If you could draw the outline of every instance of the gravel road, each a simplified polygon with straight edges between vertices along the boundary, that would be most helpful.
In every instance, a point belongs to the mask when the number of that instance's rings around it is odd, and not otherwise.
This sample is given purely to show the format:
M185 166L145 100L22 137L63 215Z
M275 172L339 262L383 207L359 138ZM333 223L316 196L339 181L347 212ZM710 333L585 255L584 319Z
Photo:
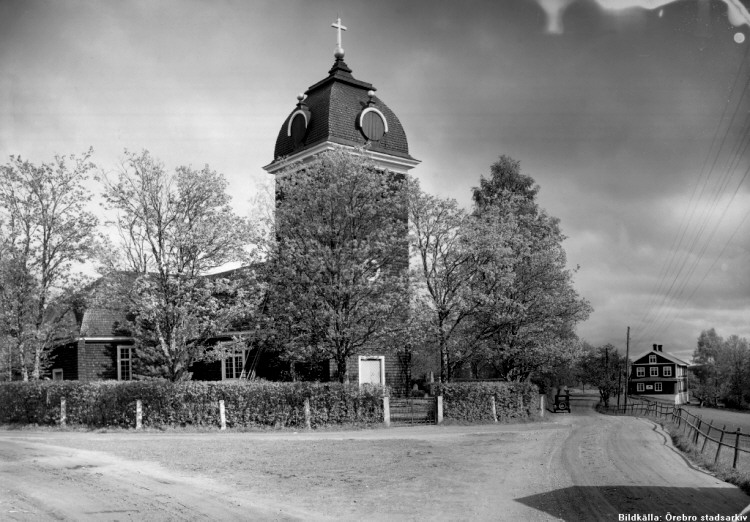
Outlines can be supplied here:
M329 519L412 520L627 520L619 515L655 516L650 520L668 520L667 515L735 515L750 503L748 495L686 462L661 429L649 420L598 415L593 409L594 400L591 396L572 398L572 414L547 414L546 421L528 424L399 428L338 432L185 433L87 432L0 430L0 520L325 520Z

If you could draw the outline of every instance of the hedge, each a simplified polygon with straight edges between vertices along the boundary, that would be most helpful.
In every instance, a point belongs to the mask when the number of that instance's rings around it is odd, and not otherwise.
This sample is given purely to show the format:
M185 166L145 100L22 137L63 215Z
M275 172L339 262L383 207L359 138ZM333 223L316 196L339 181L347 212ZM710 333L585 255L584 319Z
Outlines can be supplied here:
M11 382L0 384L0 425L13 423L51 425L60 423L60 398L66 398L66 422L70 425L135 427L136 400L142 400L142 421L144 427L219 426L219 400L224 400L227 427L305 427L304 400L309 399L312 428L347 423L370 424L383 422L382 398L386 390L380 387L360 387L355 384L296 382L241 381L228 383L220 382L191 381L174 383L153 380L148 381L98 381L94 382L64 381Z
M520 420L530 418L538 414L539 406L539 395L537 386L527 382L472 382L468 383L444 383L435 385L437 393L443 395L443 402L444 418L470 422L493 422L490 397L494 396L497 416L499 421Z

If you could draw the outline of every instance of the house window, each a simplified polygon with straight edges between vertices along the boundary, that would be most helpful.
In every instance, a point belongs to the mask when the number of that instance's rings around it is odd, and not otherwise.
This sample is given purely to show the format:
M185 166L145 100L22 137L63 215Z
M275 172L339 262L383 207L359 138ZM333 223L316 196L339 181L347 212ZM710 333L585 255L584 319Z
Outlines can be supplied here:
M656 355L651 354L649 357L649 364L656 364L657 362L657 360Z
M657 377L658 375L658 367L651 367L650 370L650 376L653 377Z
M53 369L52 372L52 380L55 381L60 381L64 380L63 377L63 369Z
M639 377L644 377L645 375L645 368L643 367L637 367L636 370L636 376Z
M224 380L245 378L246 374L243 372L248 356L248 349L236 347L233 351L229 352L226 357L222 361L222 377Z
M663 367L663 375L666 377L671 377L672 375L672 370L671 366L667 366Z
M132 380L132 346L117 346L117 380Z
M645 387L644 383L637 383L637 391L639 392L643 392L645 391Z
M662 392L662 383L660 382L656 382L655 385L655 391L658 392Z

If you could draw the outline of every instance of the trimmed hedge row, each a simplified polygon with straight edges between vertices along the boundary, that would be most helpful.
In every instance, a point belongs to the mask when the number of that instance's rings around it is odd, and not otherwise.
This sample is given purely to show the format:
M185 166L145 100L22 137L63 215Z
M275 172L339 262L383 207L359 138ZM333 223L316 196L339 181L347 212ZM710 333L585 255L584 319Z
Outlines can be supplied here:
M443 395L444 418L470 422L493 422L490 397L494 397L498 421L518 420L530 418L538 414L539 408L539 395L537 385L526 382L472 382L470 383L445 383L436 385L436 392Z
M309 398L311 426L318 427L348 423L372 424L383 422L382 398L385 392L384 388L333 383L242 381L229 383L196 381L174 383L163 381L103 381L91 382L69 381L58 382L40 381L36 382L13 382L0 384L0 423L59 424L61 398L66 398L66 420L69 425L79 424L95 427L117 426L135 427L136 400L142 400L142 421L144 427L193 426L219 426L219 400L224 400L227 427L305 427L304 401Z

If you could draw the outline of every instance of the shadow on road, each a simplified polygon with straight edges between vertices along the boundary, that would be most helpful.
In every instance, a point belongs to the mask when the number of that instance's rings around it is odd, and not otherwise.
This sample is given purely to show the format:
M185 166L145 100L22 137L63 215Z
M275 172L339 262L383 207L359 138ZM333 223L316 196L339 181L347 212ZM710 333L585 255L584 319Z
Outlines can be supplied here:
M699 521L703 515L735 515L741 512L745 507L746 496L736 488L721 487L717 488L659 487L632 486L574 486L516 499L520 503L558 518L573 521L601 519L618 520L618 515L632 514L660 516L663 521L665 514L697 516ZM686 504L685 499L691 499Z

